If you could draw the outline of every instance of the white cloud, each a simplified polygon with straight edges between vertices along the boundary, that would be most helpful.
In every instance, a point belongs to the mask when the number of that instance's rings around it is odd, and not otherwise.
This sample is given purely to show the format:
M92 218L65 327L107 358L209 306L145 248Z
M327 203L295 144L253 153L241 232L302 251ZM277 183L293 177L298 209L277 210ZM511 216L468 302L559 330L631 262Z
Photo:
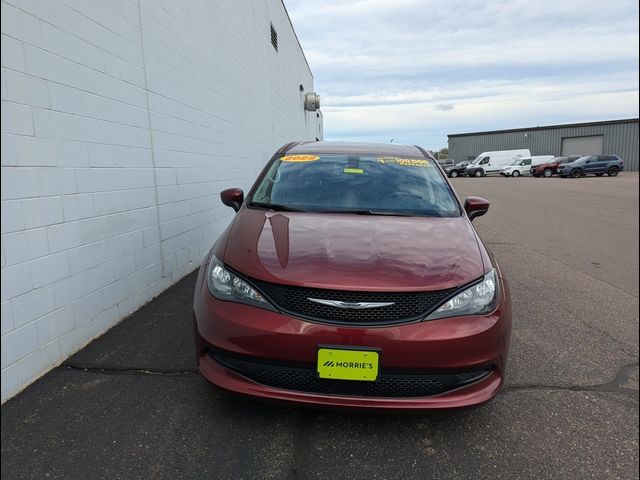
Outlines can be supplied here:
M600 1L515 0L507 2L454 0L444 1L375 0L359 1L287 0L286 5L314 74L317 91L322 95L326 138L376 139L391 137L434 148L446 145L446 133L638 116L638 1L618 0L604 4ZM447 111L442 105L455 106Z

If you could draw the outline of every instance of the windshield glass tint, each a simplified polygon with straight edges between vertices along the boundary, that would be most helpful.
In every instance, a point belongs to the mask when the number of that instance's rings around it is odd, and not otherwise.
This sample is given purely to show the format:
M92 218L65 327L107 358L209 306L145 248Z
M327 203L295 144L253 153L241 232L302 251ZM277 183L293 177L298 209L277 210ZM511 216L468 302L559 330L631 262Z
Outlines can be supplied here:
M381 213L446 217L460 216L461 212L450 187L443 178L434 162L425 158L379 156L323 155L306 154L302 155L288 155L275 160L253 194L250 203L275 206L305 211Z

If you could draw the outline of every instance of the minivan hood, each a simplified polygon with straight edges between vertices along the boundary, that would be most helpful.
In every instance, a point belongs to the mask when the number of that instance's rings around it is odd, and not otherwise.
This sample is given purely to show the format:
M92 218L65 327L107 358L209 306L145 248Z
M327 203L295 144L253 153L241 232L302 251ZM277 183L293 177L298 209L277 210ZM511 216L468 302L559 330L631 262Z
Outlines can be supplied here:
M289 212L278 212L241 208L228 234L223 260L227 266L246 276L269 282L321 288L367 291L404 291L437 290L460 286L478 278L484 274L484 265L475 232L466 217L448 218L437 218Z

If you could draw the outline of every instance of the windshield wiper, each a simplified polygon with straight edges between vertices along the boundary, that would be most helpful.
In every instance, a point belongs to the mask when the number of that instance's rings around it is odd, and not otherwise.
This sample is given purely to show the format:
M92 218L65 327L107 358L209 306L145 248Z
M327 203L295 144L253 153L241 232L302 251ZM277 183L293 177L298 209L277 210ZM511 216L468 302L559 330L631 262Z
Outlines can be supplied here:
M425 215L411 213L390 211L383 211L368 209L350 209L348 210L322 210L318 212L323 213L341 213L346 214L369 215L394 216L404 216L408 217L419 216L427 216Z
M300 212L308 212L308 210L303 209L299 208L291 207L285 205L268 203L258 202L248 202L246 206L252 207L263 208L272 210L277 211Z
M430 217L431 215L416 213L389 211L385 211L369 209L352 209L318 210L309 210L300 208L292 207L286 205L258 202L248 202L246 206L267 209L275 211L300 212L313 213L336 213L345 214L368 215L393 216L416 217L416 216L425 217Z

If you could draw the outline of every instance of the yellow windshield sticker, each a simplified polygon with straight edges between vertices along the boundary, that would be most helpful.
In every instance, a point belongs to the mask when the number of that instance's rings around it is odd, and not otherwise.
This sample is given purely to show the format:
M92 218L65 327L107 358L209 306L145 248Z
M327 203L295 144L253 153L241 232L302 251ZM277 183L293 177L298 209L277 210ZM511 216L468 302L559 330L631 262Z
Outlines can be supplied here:
M308 162L315 161L320 159L320 157L315 155L287 155L289 156L285 156L281 157L281 160L285 162Z
M363 174L364 172L364 170L359 168L344 168L344 173L359 174Z
M424 159L407 158L393 157L378 157L377 160L379 163L386 164L395 164L403 166L420 167L427 167L429 164L428 160Z

